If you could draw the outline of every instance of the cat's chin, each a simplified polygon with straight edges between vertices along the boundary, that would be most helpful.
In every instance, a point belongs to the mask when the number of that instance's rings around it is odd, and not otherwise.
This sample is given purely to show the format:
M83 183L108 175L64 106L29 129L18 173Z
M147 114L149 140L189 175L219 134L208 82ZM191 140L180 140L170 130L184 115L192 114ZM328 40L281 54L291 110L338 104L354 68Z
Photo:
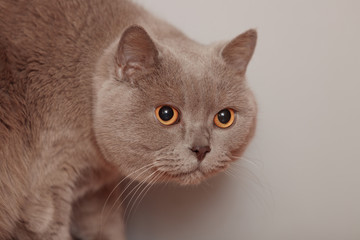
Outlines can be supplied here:
M172 181L178 184L183 186L192 185L198 185L202 183L205 180L216 174L222 170L211 171L213 172L205 173L199 169L195 169L195 170L188 172L177 174L171 174L163 173L164 180L167 181Z
M205 174L198 169L195 170L187 173L185 173L179 174L175 176L171 176L169 177L177 183L184 186L187 185L199 185L202 181L206 179L206 178Z

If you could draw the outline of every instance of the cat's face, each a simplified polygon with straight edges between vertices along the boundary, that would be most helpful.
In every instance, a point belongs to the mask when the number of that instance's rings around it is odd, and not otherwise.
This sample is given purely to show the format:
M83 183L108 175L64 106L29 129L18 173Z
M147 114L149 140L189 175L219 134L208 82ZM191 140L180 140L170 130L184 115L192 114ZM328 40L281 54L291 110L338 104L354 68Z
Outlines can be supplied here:
M196 184L214 174L227 168L229 164L242 154L254 133L256 118L256 106L253 96L244 79L245 70L254 50L257 33L251 30L241 35L226 45L190 47L184 50L183 45L176 49L160 44L156 45L142 28L130 27L123 35L118 47L113 54L111 49L105 56L103 62L100 62L95 85L97 97L95 101L94 126L97 141L106 159L118 167L121 173L134 179L147 182L172 180L182 184Z

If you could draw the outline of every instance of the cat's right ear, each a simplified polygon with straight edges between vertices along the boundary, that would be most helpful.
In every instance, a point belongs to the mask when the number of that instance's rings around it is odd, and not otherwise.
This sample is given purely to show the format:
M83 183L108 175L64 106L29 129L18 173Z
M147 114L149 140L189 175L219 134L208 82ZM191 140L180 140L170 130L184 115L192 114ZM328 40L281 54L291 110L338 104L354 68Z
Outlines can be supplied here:
M123 33L120 40L117 51L116 57L116 61L122 76L128 78L137 73L142 73L142 74L150 72L154 69L158 61L158 51L154 43L146 31L142 27L134 25L127 28Z
M226 63L233 67L238 74L244 74L246 70L248 64L254 52L256 44L257 38L257 33L255 29L251 29L239 35L231 41L225 45L225 46L222 50L221 54Z

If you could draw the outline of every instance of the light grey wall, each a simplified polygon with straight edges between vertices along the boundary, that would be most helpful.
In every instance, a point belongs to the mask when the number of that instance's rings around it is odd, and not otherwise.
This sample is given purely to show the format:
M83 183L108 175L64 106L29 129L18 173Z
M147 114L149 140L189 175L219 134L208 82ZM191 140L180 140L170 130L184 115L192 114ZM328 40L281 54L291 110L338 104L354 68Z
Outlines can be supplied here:
M231 176L222 175L197 188L159 187L150 193L133 216L128 235L131 240L235 240L239 239L250 240L360 240L360 46L360 1L320 0L315 1L261 0L221 0L216 1L194 0L171 1L167 0L137 0L144 6L175 25L196 40L205 43L231 38L250 28L256 27L260 36L256 52L248 70L248 79L257 97L259 105L259 122L256 137L245 155L246 159L233 167Z

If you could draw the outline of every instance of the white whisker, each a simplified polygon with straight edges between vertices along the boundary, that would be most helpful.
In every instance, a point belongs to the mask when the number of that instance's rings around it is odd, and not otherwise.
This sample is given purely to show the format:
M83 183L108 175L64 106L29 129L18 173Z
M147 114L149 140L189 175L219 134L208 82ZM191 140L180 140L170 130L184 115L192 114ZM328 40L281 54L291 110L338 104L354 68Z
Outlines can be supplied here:
M142 170L143 170L140 174L138 174L130 184L142 174L153 167L154 163L150 163L150 164L144 166L136 170L130 174L124 177L112 190L108 196L105 202L101 212L100 219L100 226L99 233L101 238L102 229L104 222L104 214L106 206L112 195L115 191L120 185L122 183L129 177L138 172ZM111 212L114 206L123 193L124 192L122 192L115 202L113 206L111 208L109 212ZM108 214L105 219L106 220L109 214ZM125 191L127 188L124 190ZM142 169L146 169L144 170Z
M158 172L158 170L156 170L156 171L152 173L143 181L135 187L134 187L133 191L134 189L135 191L132 196L129 200L129 201L124 211L123 215L126 216L127 209L128 209L130 204L131 204L132 199L134 198L136 194L144 184L147 184L147 180L151 178L154 174ZM124 198L125 199L128 197ZM136 187L136 191L135 189Z
M144 183L145 182L150 178L151 178L152 175L156 173L156 171L152 173L142 181L135 186L126 196L117 207L116 210L117 212L118 210L122 205L124 202L130 195L139 185ZM124 192L126 189L123 191Z
M163 173L159 172L158 173L147 185L140 193L136 199L135 199L134 203L131 208L129 212L128 217L130 216L130 218L131 218L130 214L134 206L137 205L134 210L135 213L136 211L136 210L139 206L141 202L152 187L157 181L161 176L162 174ZM142 195L142 196L138 202L136 205L136 203L138 199L141 195ZM127 220L130 221L130 219ZM142 194L143 192L143 195Z

